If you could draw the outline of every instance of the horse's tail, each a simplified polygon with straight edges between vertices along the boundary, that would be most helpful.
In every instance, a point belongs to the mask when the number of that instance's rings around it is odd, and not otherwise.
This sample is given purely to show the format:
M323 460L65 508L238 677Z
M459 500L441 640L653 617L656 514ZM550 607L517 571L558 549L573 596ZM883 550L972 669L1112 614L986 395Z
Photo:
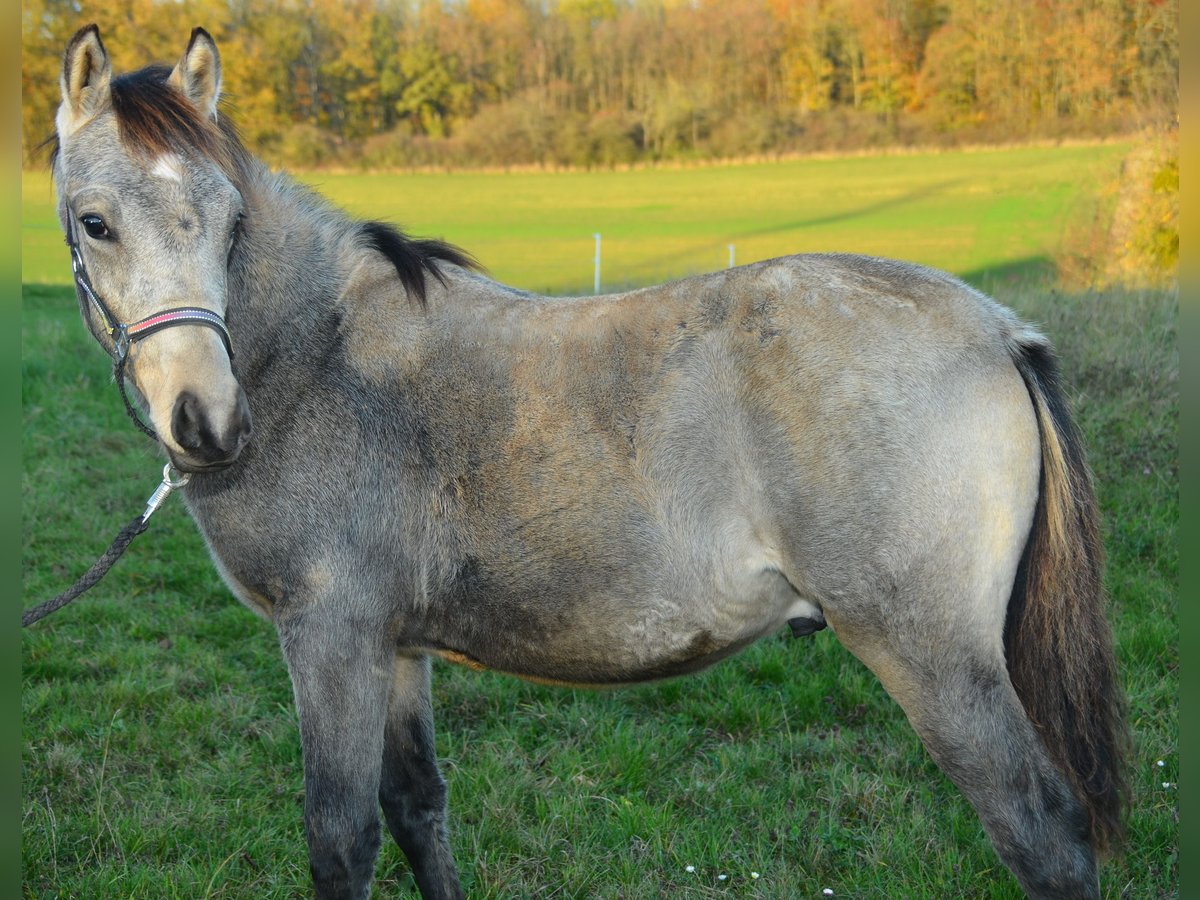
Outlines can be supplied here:
M1124 721L1124 700L1114 655L1112 634L1105 614L1106 598L1102 577L1104 561L1096 500L1080 434L1071 418L1054 353L1045 340L1030 333L1012 342L1011 353L1034 404L1040 433L1042 461L1039 495L1034 520L1010 599L1004 639L1011 682L1050 755L1062 769L1089 813L1091 845L1102 855L1116 848L1122 840L1129 792L1124 777L1130 741Z

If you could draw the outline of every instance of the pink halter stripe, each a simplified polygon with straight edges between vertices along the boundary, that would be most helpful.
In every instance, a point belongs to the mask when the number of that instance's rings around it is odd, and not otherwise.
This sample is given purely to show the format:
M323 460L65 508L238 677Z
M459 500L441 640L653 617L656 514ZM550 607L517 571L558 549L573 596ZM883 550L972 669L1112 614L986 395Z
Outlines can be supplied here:
M160 325L169 324L182 319L191 319L202 320L216 324L221 323L221 318L216 314L200 308L184 308L169 311L152 316L133 324L128 327L128 331L131 336L143 331Z
M159 313L124 327L124 331L130 343L146 337L153 333L170 326L193 323L210 327L218 332L231 358L232 354L231 340L223 319L219 314L203 308L195 307L180 307Z

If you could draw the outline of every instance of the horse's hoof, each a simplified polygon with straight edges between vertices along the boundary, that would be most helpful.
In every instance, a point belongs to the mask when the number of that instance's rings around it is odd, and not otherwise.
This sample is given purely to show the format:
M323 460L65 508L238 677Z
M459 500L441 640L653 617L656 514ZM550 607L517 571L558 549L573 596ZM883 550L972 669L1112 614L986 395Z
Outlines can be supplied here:
M793 618L788 620L788 624L792 631L794 637L801 637L809 635L826 628L827 624L822 616L814 617L806 617Z

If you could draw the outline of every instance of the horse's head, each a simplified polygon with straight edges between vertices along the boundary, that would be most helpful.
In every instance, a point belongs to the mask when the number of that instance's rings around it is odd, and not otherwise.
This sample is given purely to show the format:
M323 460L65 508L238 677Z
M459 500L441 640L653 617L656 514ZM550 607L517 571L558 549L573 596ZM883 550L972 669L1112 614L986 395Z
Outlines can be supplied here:
M72 250L82 314L91 332L116 359L124 357L123 374L140 395L148 419L177 469L194 471L225 466L235 461L250 435L250 416L245 394L232 373L230 340L225 325L229 265L244 204L237 186L241 145L216 119L222 70L217 49L209 34L197 28L175 69L154 66L116 78L95 25L79 30L66 49L61 83L62 101L56 117L57 145L53 166L60 218Z

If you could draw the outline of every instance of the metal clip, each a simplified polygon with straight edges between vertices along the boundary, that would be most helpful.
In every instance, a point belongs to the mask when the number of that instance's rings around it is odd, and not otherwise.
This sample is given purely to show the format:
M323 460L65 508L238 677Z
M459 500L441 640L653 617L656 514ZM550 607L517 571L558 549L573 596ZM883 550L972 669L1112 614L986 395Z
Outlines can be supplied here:
M143 522L147 522L151 516L165 501L173 489L185 486L190 480L190 474L175 472L176 477L172 479L173 466L168 462L163 468L163 480L148 499L146 508L141 517Z

